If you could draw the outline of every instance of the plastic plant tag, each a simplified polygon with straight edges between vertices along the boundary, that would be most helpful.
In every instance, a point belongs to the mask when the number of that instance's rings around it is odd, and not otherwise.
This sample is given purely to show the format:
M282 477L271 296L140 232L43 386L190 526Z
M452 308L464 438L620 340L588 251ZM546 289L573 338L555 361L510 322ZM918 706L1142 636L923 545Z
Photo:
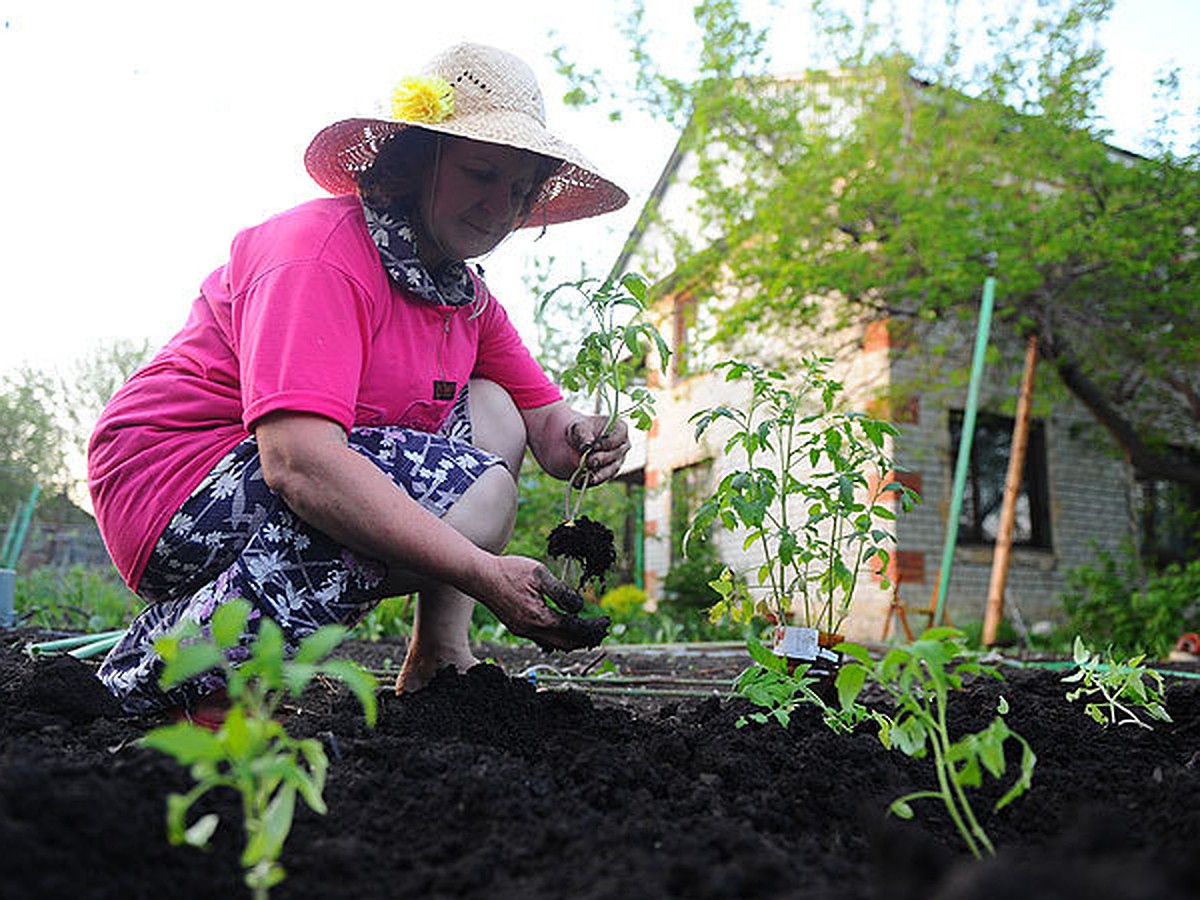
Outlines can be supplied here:
M778 626L775 631L775 640L774 651L777 655L793 659L813 660L817 658L818 650L818 630L814 628L794 626Z

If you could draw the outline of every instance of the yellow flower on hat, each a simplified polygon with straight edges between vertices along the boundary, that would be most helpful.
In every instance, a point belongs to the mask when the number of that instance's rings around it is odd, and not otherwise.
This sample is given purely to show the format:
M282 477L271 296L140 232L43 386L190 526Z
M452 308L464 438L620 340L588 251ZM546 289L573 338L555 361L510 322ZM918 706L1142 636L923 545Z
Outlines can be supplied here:
M394 119L416 123L437 123L443 121L453 113L454 105L453 87L446 81L434 75L429 77L411 77L401 80L392 95L392 115Z

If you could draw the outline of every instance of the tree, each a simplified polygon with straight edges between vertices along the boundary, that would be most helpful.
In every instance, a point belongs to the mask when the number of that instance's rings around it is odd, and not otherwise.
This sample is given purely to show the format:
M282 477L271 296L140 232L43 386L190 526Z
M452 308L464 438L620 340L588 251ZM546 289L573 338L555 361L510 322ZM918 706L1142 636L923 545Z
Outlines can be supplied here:
M1027 19L1015 10L983 21L986 46L970 58L956 0L943 3L947 34L940 54L909 55L870 2L858 21L819 0L812 5L822 45L822 67L787 82L768 75L766 28L745 20L735 0L705 0L695 8L700 37L696 77L686 81L658 70L634 11L630 28L638 99L684 125L682 143L697 160L695 212L704 241L680 232L671 286L736 298L723 311L720 338L729 339L749 326L829 329L873 319L917 323L977 318L979 289L988 274L999 279L993 341L1008 358L1018 358L1027 336L1036 334L1041 358L1115 440L1139 475L1200 485L1200 469L1173 456L1170 444L1195 439L1200 421L1200 258L1195 227L1200 215L1200 153L1176 154L1168 111L1156 123L1153 152L1143 157L1109 147L1095 110L1105 57L1091 35L1111 10L1112 0L1046 0ZM1166 75L1160 100L1170 108L1178 76Z
M88 439L97 417L110 396L149 357L148 343L123 340L100 344L72 365L70 376L65 379L52 371L24 367L0 376L0 516L5 524L20 504L26 502L35 481L40 487L40 504L63 503L63 496L82 481L82 462Z
M85 355L75 360L61 386L68 428L78 448L83 451L100 414L110 398L151 356L152 349L148 340L119 339L98 343Z
M63 491L69 480L66 455L66 434L56 415L59 396L59 385L51 375L29 368L23 368L0 377L0 508L1 526L7 523L17 509L27 501L36 482L44 495Z

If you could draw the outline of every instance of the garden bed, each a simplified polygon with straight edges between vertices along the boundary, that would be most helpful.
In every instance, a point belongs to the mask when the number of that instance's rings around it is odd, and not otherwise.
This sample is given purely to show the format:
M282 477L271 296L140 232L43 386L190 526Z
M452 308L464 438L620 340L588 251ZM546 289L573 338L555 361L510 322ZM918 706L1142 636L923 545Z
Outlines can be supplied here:
M988 863L973 862L941 808L919 801L912 823L883 815L891 799L931 783L932 768L883 749L868 728L851 737L834 735L807 711L795 716L790 730L768 725L735 729L743 701L701 696L747 662L736 650L609 649L617 673L677 694L599 693L541 689L490 664L462 676L445 675L413 697L383 693L378 726L368 730L356 701L333 688L316 686L287 715L292 732L323 739L331 761L325 817L302 808L282 856L289 875L274 897L433 898L889 898L1179 898L1200 896L1200 681L1170 678L1167 704L1174 723L1103 729L1066 701L1060 672L1012 668L1003 683L979 682L959 699L952 734L980 728L993 717L1000 692L1009 700L1009 725L1028 739L1039 756L1031 791L998 814L989 809L1003 788L991 782L978 791L977 812L1000 853ZM120 716L93 676L94 664L63 657L32 661L21 650L30 635L9 632L0 649L0 896L7 898L245 897L237 861L241 840L234 796L218 798L222 821L210 853L167 845L164 827L164 797L187 786L187 776L172 760L136 745L146 723ZM564 672L598 669L597 652L552 656L495 648L486 651L514 673L540 662ZM401 645L353 642L345 651L375 668L404 656Z

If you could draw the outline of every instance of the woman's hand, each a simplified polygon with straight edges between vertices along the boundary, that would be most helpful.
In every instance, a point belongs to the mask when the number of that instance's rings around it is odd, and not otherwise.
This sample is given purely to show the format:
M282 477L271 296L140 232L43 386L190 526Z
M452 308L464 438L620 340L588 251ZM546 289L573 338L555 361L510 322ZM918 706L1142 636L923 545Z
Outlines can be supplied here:
M526 425L528 444L541 467L550 475L565 480L573 476L578 468L581 456L587 451L587 470L590 484L606 481L616 476L630 447L627 424L619 419L605 434L606 416L580 414L560 400L552 404L520 411Z
M603 483L616 476L630 448L627 424L618 418L607 434L604 429L608 419L604 416L586 416L580 415L566 427L566 443L583 458L586 454L585 467L591 484Z
M501 556L495 558L494 583L483 587L477 595L481 600L513 634L532 640L544 650L566 650L595 647L605 637L610 622L609 618L580 619L576 615L583 607L583 598L565 583L554 577L543 563L520 556ZM560 613L545 603L547 597L568 614Z

